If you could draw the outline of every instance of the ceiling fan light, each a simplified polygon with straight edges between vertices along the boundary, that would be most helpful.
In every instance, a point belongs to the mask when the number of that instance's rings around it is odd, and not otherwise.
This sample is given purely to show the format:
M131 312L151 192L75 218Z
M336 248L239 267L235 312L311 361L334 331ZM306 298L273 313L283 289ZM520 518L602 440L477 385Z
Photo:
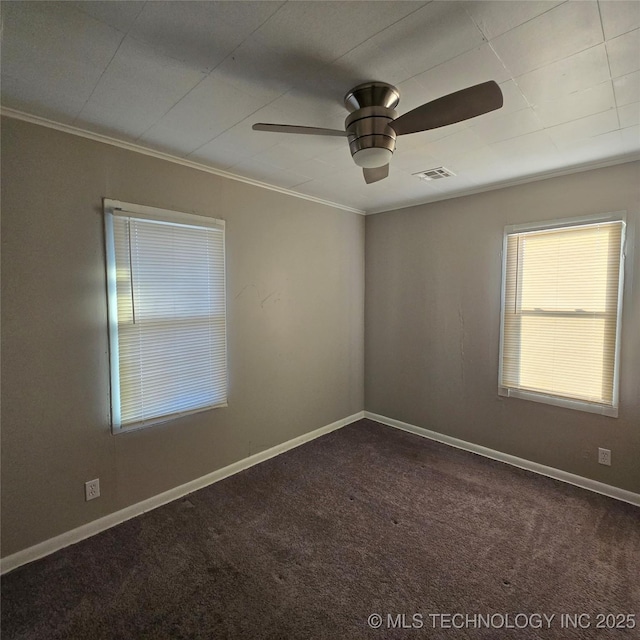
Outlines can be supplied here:
M376 168L384 166L390 162L392 155L392 151L383 147L369 147L359 150L353 154L353 159L356 165L363 168Z

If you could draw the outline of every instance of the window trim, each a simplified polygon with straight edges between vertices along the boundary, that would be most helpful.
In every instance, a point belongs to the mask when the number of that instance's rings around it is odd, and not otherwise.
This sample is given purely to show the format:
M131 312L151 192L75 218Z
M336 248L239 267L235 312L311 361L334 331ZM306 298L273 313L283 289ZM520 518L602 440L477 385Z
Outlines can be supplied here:
M624 276L626 257L626 210L599 214L594 214L539 222L508 225L504 227L501 261L501 294L498 379L498 396L510 397L617 418L619 409L619 372L621 325L623 302ZM620 253L620 266L618 282L615 351L614 351L613 386L613 398L612 405L601 404L544 393L502 386L503 374L504 335L507 252L508 236L516 233L552 230L617 221L622 221Z
M130 214L132 217L188 226L198 226L218 229L225 233L225 220L126 202L103 197L104 229L105 233L107 300L109 349L110 385L110 422L112 434L128 433L156 425L170 422L181 417L228 406L228 339L225 320L224 348L226 367L226 396L224 401L208 406L156 417L127 426L122 427L120 411L119 341L118 330L118 306L112 302L117 299L115 247L113 221L114 216ZM223 261L223 294L226 301L226 241L223 241L222 249Z

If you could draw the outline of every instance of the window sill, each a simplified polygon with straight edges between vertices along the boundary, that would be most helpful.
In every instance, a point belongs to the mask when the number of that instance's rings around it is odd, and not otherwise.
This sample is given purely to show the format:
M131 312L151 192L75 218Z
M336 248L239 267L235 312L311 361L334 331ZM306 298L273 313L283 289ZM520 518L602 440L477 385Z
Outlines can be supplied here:
M120 426L112 425L112 433L115 435L136 431L150 427L168 423L183 417L200 413L214 409L228 407L228 402L224 402L191 410L164 416L160 416L146 421Z
M498 392L499 396L516 398L585 412L593 413L616 418L618 417L618 407L587 402L575 399L566 398L539 393L535 392L503 387L499 387Z

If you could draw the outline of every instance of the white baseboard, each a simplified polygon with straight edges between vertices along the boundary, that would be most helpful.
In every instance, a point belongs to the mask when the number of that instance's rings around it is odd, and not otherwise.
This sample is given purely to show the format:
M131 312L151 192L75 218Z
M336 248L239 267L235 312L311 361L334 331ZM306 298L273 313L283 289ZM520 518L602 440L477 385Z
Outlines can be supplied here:
M640 494L619 488L597 481L511 455L453 437L370 412L364 411L364 417L368 419L448 445L490 458L523 469L592 491L640 507Z
M4 574L23 565L48 555L119 524L221 480L303 444L364 418L364 411L362 411L253 455L206 475L86 524L8 556L0 560L0 574Z

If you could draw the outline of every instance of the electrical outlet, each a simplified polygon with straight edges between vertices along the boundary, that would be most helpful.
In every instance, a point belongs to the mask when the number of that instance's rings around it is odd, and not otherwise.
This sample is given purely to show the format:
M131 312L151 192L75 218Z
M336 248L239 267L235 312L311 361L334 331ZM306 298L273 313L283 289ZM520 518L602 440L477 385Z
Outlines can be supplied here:
M598 448L598 463L604 465L611 466L611 450L602 448Z
M85 483L85 497L86 501L92 500L100 496L100 488L99 479L95 479Z

